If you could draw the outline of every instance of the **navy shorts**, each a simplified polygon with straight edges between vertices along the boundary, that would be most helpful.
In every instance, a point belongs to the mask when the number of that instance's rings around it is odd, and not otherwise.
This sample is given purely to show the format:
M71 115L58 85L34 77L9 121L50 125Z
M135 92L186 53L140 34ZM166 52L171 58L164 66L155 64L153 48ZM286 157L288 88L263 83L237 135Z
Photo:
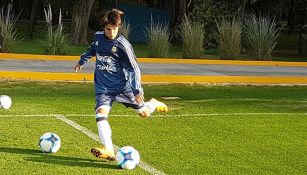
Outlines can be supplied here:
M95 111L97 111L97 109L104 105L111 107L112 107L113 102L115 101L123 104L124 106L133 108L134 109L138 110L144 107L144 104L138 104L135 100L135 99L134 95L132 91L124 91L120 93L116 93L98 94L96 96L96 100Z

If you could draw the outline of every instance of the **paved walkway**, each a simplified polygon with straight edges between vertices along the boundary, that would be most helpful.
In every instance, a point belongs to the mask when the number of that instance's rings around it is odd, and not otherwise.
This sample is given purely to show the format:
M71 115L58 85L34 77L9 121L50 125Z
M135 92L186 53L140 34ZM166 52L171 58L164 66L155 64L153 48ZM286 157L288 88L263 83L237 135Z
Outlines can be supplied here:
M215 60L175 59L163 59L139 58L138 60L142 73L142 82L172 83L227 83L236 84L240 83L249 84L303 84L307 85L307 62L288 62L266 61L237 61ZM79 58L78 56L60 56L40 55L18 54L10 54L0 53L0 78L11 79L55 80L62 81L93 81L93 73L95 66L94 59L86 64L81 72L75 73L73 69Z

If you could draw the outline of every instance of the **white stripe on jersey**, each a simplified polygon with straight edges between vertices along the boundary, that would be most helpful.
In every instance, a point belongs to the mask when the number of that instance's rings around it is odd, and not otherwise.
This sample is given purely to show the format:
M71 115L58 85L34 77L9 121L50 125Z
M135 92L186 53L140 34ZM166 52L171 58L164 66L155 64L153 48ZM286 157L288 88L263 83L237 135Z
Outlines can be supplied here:
M136 75L136 88L139 89L141 88L141 83L140 76L141 78L140 70L137 64L131 49L129 43L123 39L122 39L118 41L121 41L119 42L123 44L126 49L128 56L129 59L131 64L135 71Z
M138 66L135 60L135 58L132 50L131 50L129 42L121 36L117 39L121 42L119 43L122 43L125 47L126 51L128 52L128 56L130 61L134 68L138 68ZM139 69L135 69L138 74L139 74Z
M140 71L140 70L135 59L132 49L129 47L131 47L129 43L126 39L121 36L117 39L121 44L123 44L127 52L128 57L136 73L136 88L139 89L141 88Z
M94 34L104 34L104 31L98 31Z

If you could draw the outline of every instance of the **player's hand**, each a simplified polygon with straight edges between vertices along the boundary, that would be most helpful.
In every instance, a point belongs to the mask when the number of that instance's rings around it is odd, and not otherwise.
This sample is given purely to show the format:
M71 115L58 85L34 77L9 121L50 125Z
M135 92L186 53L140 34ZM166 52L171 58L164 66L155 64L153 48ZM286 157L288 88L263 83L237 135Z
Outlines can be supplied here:
M82 69L83 66L78 63L77 63L75 67L75 72L77 72Z
M138 104L140 104L144 103L144 96L141 94L137 94L139 95L135 95L135 99Z

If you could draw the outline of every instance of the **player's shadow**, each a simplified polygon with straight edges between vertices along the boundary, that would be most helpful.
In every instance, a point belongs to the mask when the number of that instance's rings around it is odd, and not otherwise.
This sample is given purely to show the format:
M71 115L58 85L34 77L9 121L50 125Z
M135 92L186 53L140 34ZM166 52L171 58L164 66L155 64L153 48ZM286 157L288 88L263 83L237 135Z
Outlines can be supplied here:
M30 155L23 158L27 161L28 161L51 164L56 164L70 166L88 167L99 168L118 169L118 166L114 165L115 164L110 164L110 162L102 161L96 161L96 160L73 157L59 156L58 156L54 154L47 153L43 153L39 150L35 149L13 148L7 147L0 147L0 152L7 153L17 154Z

